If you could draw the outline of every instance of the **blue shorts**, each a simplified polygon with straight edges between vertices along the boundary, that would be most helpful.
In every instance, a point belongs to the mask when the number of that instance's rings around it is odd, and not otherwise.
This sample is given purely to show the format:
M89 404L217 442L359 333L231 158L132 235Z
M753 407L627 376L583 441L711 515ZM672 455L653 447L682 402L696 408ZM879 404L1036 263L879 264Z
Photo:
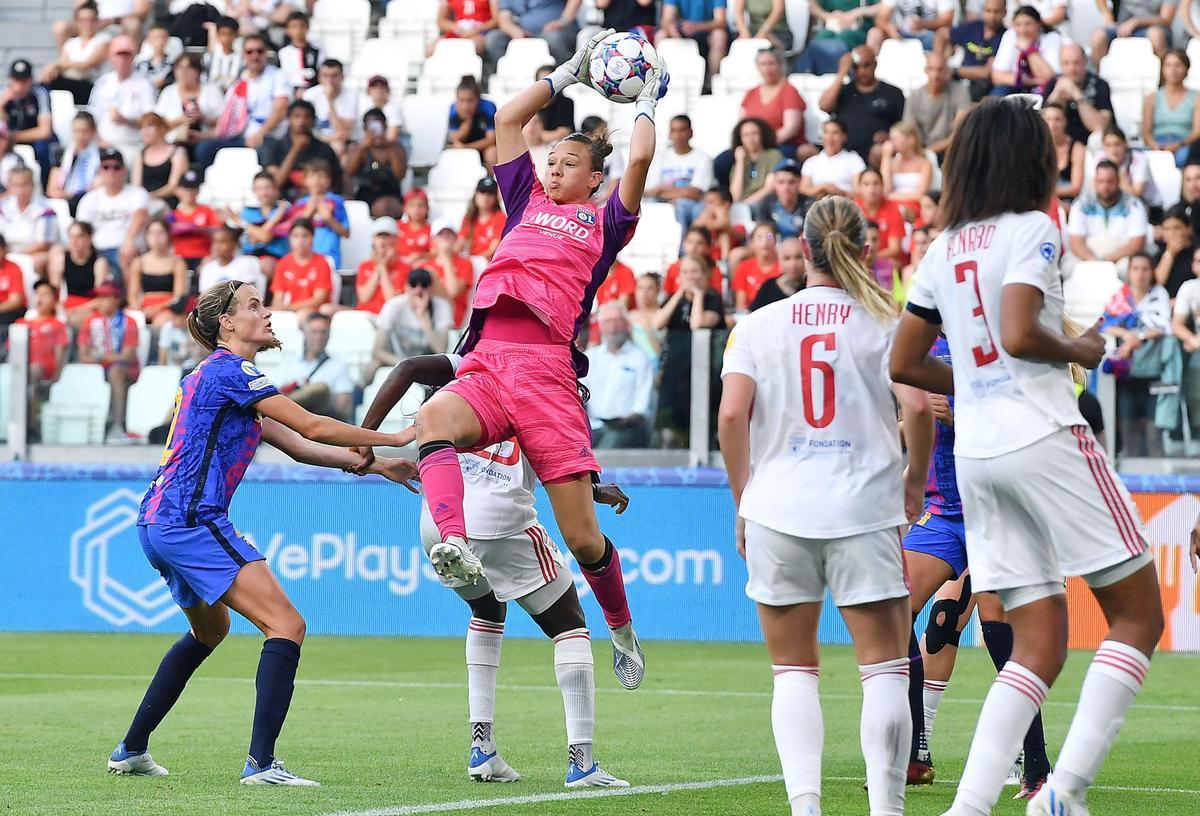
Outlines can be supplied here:
M195 526L148 524L138 526L139 539L146 557L164 578L176 603L185 609L195 606L201 600L210 605L216 603L230 588L241 568L249 562L263 560L263 556L239 534L225 516Z
M909 31L902 29L897 29L901 39L911 39L920 41L924 51L931 51L935 44L935 32L926 30L918 31Z
M1161 24L1151 26L1142 26L1135 29L1133 37L1145 37L1148 31L1152 28L1157 28L1163 30L1166 35L1167 45L1171 45L1172 35L1169 27L1164 28ZM1114 39L1118 38L1118 26L1111 26L1104 29L1110 41Z
M903 546L905 550L927 554L945 561L952 569L956 579L967 569L967 554L965 542L965 526L962 516L942 516L925 512L920 519L911 526L903 541Z

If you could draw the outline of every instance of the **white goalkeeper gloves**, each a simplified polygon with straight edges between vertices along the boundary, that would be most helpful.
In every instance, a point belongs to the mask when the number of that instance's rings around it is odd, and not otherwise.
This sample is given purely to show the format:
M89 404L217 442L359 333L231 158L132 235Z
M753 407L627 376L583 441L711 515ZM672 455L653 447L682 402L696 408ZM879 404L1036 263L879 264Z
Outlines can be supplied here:
M593 88L589 75L589 67L593 51L600 42L616 31L610 28L599 31L594 35L569 59L544 78L550 85L552 89L552 94L557 94L567 87L581 82Z

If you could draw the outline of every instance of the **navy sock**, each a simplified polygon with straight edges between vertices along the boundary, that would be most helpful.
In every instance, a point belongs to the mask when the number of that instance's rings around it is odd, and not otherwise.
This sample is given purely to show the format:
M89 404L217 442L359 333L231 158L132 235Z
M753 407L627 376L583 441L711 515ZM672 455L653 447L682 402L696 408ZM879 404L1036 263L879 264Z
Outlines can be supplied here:
M212 649L197 641L190 631L169 648L147 690L124 739L125 749L135 754L147 750L149 737L177 701L189 679L205 659L212 653Z
M1050 772L1050 765L1046 751L1042 717L1040 711L1035 717L1024 739L1024 772L1026 777L1032 779L1044 778ZM1011 625L1005 622L988 621L981 624L986 646L998 671L1011 657L1013 646L1013 635Z
M920 649L919 642L914 631L910 630L909 657L909 683L908 694L912 727L912 739L910 751L910 761L916 761L924 732L924 702L923 698L924 676L923 658Z
M249 755L261 769L268 767L274 758L275 744L289 709L294 689L294 681L300 656L300 645L283 638L271 638L264 641L256 677L256 701Z
M983 621L981 626L986 647L997 671L1001 670L1011 657L1013 646L1013 634L1011 626L1007 622Z

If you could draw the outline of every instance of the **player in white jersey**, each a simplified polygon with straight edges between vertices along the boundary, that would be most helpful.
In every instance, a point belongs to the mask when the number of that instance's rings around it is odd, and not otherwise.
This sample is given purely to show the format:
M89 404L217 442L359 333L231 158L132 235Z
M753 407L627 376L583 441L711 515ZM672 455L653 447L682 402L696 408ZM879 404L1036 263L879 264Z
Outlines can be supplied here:
M901 385L895 388L909 430L924 429L920 444L910 435L910 472L905 476L893 394L887 373L888 351L895 324L894 306L863 262L867 250L865 217L848 197L829 197L817 202L807 214L801 241L807 269L807 288L742 319L731 335L725 352L718 432L737 511L737 545L748 565L747 593L756 603L774 673L772 724L793 816L819 815L823 729L818 693L817 626L826 589L830 590L854 641L863 690L860 737L866 764L871 816L902 815L911 729L907 698L910 609L901 548L901 526L920 509L932 440L932 416L925 393Z
M472 737L468 774L473 781L516 782L521 776L499 754L493 734L497 680L508 600L515 600L554 642L555 671L564 701L568 747L567 787L627 787L629 783L606 772L592 757L595 688L590 636L570 571L549 532L540 524L534 506L536 477L514 438L478 451L458 453L464 479L466 527L472 552L482 563L484 574L472 584L449 575L441 578L442 584L454 590L472 609L466 637L469 708ZM363 427L376 429L414 383L439 387L453 380L461 358L450 353L406 359L389 374L364 418ZM593 498L623 512L629 501L615 485L594 485ZM426 554L442 540L427 507L423 502L420 529Z
M1027 807L1030 815L1077 816L1087 814L1086 795L1145 676L1163 626L1159 588L1143 528L1131 499L1079 412L1068 364L1096 367L1104 345L1096 326L1074 338L1064 335L1059 231L1046 214L1057 172L1050 132L1026 96L983 101L958 127L947 156L940 217L945 229L930 247L918 269L892 350L891 373L895 380L933 391L955 394L957 478L964 511L968 556L975 589L998 593L1014 632L1014 650L986 698L950 816L990 814L1025 732L1066 659L1067 621L1064 575L1084 576L1111 626L1087 673L1073 721L1053 774ZM953 370L926 354L941 327L954 360Z

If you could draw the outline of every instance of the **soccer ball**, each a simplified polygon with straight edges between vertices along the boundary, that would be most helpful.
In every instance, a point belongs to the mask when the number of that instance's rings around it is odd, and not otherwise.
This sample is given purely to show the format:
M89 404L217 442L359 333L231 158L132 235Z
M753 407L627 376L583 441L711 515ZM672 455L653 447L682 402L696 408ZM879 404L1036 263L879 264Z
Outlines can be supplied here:
M644 36L635 32L614 33L599 42L594 51L589 66L589 73L592 84L603 96L616 103L633 103L641 91L651 70L651 61L657 57L654 47Z

